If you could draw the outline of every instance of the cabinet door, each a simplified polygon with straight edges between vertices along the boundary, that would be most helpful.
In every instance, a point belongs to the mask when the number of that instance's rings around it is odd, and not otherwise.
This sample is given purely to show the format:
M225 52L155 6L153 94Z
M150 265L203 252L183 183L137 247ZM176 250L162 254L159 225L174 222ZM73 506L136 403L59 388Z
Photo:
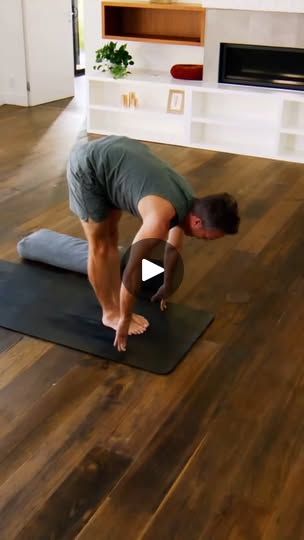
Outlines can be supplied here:
M27 77L30 86L29 97L29 105L35 105L74 96L74 70L73 47L72 15L71 0L23 0L26 57Z

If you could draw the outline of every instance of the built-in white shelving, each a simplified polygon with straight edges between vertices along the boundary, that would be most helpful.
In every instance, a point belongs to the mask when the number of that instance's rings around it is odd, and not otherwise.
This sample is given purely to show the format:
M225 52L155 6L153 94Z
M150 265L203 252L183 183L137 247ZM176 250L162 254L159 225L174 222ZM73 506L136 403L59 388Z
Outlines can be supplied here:
M211 84L200 81L184 81L171 78L167 73L143 71L138 71L123 79L116 80L109 74L97 74L88 78L88 132L107 135L111 134L126 135L137 139L234 153L272 158L304 163L304 96L301 92L225 84ZM181 90L184 94L184 105L181 113L167 112L169 90ZM139 101L136 107L130 108L123 106L123 94L135 93Z

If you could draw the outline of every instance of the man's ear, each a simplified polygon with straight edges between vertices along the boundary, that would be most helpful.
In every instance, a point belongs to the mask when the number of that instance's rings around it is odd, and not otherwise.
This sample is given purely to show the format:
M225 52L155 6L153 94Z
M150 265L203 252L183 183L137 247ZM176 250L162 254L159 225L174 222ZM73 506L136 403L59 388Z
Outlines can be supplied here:
M193 227L197 229L200 229L204 227L204 225L202 219L197 216L193 216Z

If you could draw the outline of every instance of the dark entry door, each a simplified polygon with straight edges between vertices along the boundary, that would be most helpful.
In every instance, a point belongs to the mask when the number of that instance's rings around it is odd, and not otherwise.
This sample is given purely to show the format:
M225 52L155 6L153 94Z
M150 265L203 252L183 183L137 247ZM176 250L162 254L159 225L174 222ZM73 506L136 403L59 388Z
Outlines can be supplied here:
M75 76L83 75L85 72L84 66L82 63L80 45L80 38L79 15L79 0L72 0L72 4L73 26L73 36L74 58L74 70Z

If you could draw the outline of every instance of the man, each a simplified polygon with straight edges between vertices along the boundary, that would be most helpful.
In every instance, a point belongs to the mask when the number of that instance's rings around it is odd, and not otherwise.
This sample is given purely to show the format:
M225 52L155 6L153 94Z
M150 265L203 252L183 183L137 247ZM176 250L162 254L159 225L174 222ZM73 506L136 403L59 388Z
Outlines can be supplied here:
M184 235L207 240L220 238L226 234L234 234L238 232L239 220L237 203L231 196L225 193L199 199L195 197L188 182L166 163L155 156L146 145L126 137L110 136L77 146L72 150L67 171L70 205L71 210L80 218L88 243L88 277L103 311L102 323L116 330L114 345L120 351L126 351L127 335L144 333L149 324L147 320L139 315L132 313L135 299L120 280L120 260L118 248L118 224L123 210L141 218L142 224L134 239L133 244L146 239L163 240L174 246L177 250L181 249ZM160 301L162 309L166 307L165 301L170 289L170 279L174 266L174 258L168 256L165 264L164 285L155 296L154 300ZM142 258L149 256L149 249L153 246L150 241L136 244L141 247L133 272L139 272Z

